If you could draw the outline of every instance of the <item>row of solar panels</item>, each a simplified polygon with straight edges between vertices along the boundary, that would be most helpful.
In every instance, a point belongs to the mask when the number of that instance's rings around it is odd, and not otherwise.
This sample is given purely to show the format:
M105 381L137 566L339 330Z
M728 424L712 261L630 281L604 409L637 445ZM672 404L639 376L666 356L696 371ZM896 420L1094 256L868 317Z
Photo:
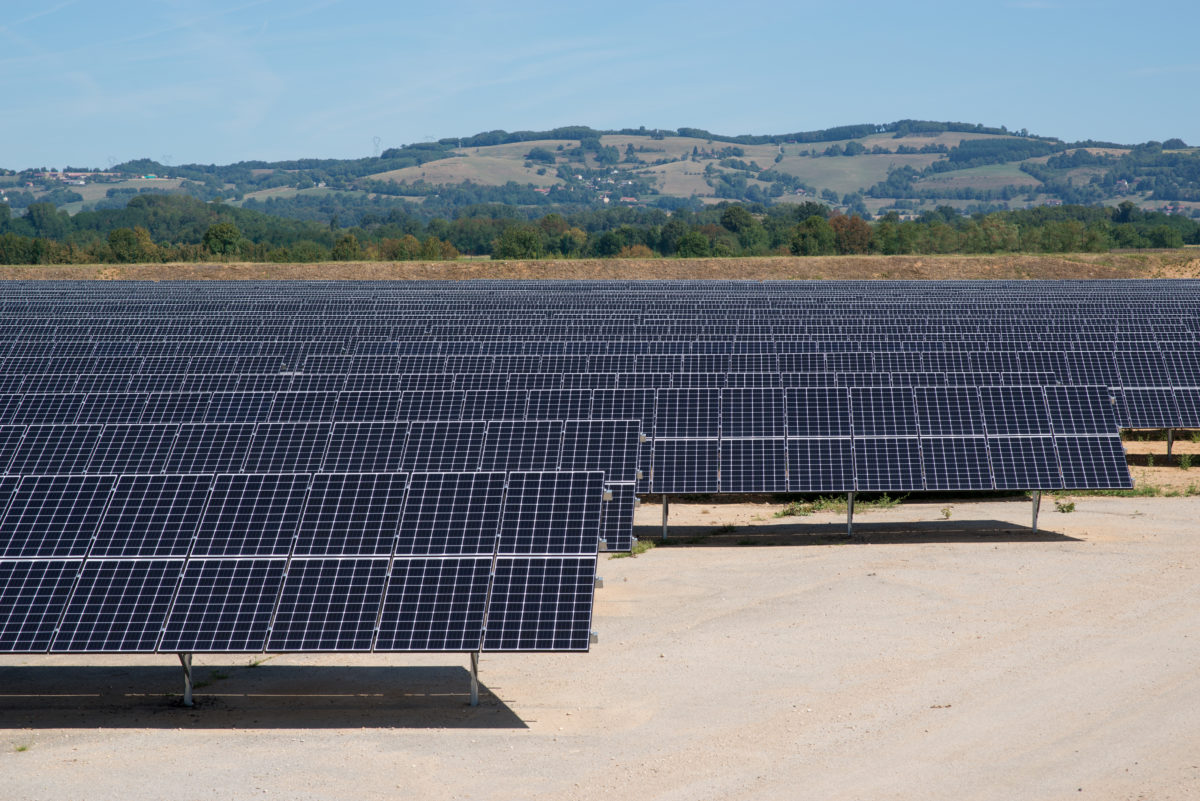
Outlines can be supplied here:
M532 421L381 422L375 423L143 424L0 426L0 474L12 479L24 475L55 474L162 474L357 472L566 471L601 471L618 502L606 505L601 533L609 550L628 551L632 544L632 525L640 446L639 424L635 421L542 420Z
M465 651L582 650L588 649L604 479L598 472L309 475L31 476L0 482L6 508L0 524L0 652L60 652Z
M239 374L414 374L437 373L468 374L525 373L585 374L592 373L740 373L941 372L969 373L1050 372L1062 383L1096 383L1097 376L1110 385L1143 386L1200 386L1200 356L1195 349L1046 350L1041 348L1012 350L896 351L876 352L863 349L863 342L854 350L805 352L677 353L538 354L547 344L516 343L529 353L491 355L489 343L471 341L458 344L480 353L419 355L350 354L282 355L65 356L48 354L0 357L0 381L32 374L70 375ZM430 344L441 347L443 343L411 343L414 351ZM206 343L215 351L221 343ZM664 351L679 343L664 343Z
M0 425L155 423L254 423L446 420L639 420L643 434L653 438L808 436L880 436L1089 433L1116 434L1119 429L1114 402L1105 386L915 386L797 387L527 390L436 390L357 392L72 393L13 395L0 404ZM588 425L578 421L574 427L586 432Z

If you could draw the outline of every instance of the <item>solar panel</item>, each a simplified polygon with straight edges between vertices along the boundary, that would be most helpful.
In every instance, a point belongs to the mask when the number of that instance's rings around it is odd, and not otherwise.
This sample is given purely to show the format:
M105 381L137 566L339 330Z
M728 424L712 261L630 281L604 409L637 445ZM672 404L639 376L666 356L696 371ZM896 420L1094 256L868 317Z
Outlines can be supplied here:
M442 421L460 419L464 402L464 393L460 391L413 391L405 392L397 412L397 419L402 420Z
M127 475L119 477L89 554L94 557L185 557L203 513L212 481L209 475Z
M786 410L787 432L789 437L842 437L851 435L849 396L847 390L832 387L810 388L796 388L786 389Z
M466 392L462 418L470 420L485 420L524 419L526 412L528 392L522 390L485 390Z
M1028 386L1012 387L988 386L979 388L987 433L992 436L1049 434L1052 428L1041 388Z
M399 527L396 555L403 556L446 555L450 556L489 555L495 551L503 505L506 480L505 473L414 473L411 478L408 495Z
M781 438L771 439L722 439L720 443L720 486L722 492L744 493L749 492L787 492L788 486L786 440Z
M502 554L593 554L597 553L604 477L601 472L519 472L510 474L502 518L498 551Z
M264 422L268 417L274 394L263 392L238 392L214 391L202 422L237 423ZM206 391L197 387L189 391Z
M838 439L789 439L787 445L788 460L789 490L795 492L817 493L824 492L854 492L854 467L852 443L849 438Z
M25 476L15 490L0 525L0 558L15 558L30 557L45 558L83 557L109 498L115 477L78 475L74 476Z
M1055 438L1063 476L1063 487L1067 489L1085 488L1090 489L1131 489L1133 485L1128 471L1125 452L1118 436L1078 436L1066 437L1060 436Z
M484 651L587 651L589 646L596 565L595 558L502 557L497 562L484 639Z
M208 393L157 392L149 394L140 419L141 423L176 423L203 420L211 397Z
M854 443L856 486L859 491L921 491L924 487L919 440L912 438L880 437L871 439L856 439Z
M246 453L245 472L311 472L319 469L324 459L332 428L332 423L263 423L258 425Z
M261 652L265 647L268 630L282 582L286 559L192 559L186 564L158 649L183 653L210 652L216 653Z
M734 438L749 437L784 437L786 420L784 391L780 389L754 388L724 389L721 402L721 436Z
M539 420L522 421L496 421L488 424L481 460L481 469L510 471L521 470L553 470L557 468L562 447L563 423L559 421Z
M925 386L914 388L917 421L922 437L947 437L978 436L984 434L983 416L978 391L974 386Z
M48 393L46 394L27 394L23 396L7 421L14 424L35 425L65 424L74 422L85 399L84 395L76 393Z
M332 472L398 472L401 468L408 431L408 424L389 422L359 422L355 423L337 423L333 427L323 465L324 470Z
M492 560L491 556L484 558L418 558L396 559L393 563L383 601L375 647L379 651L474 651L480 649Z
M88 472L101 473L151 473L162 472L178 432L178 425L135 425L106 425L98 440L87 467Z
M46 561L0 561L0 652L12 653L47 652L70 591L81 566L81 561L50 560Z
M1106 387L1084 386L1047 386L1045 389L1051 423L1056 434L1112 434L1116 429L1115 407Z
M407 475L398 473L381 474L319 474L314 476L301 520L294 554L302 556L388 556L394 548L407 484Z
M487 424L479 421L412 422L408 440L401 462L402 469L406 471L446 471L455 472L475 470L479 468L484 449L484 440Z
M370 649L387 576L388 559L331 558L327 559L292 559L284 579L277 610L267 644L267 650L286 652L324 651L365 651Z
M599 470L604 472L608 482L636 482L640 449L640 422L632 420L569 420L564 422L561 470Z
M857 387L850 390L853 429L856 437L885 437L910 436L918 433L913 390L907 387Z
M940 437L936 438L922 438L920 445L922 452L926 490L934 491L983 490L994 489L990 471L986 440L981 437Z
M720 391L715 389L662 389L657 394L657 409L654 438L716 438L719 432Z
M655 493L675 494L686 493L711 493L719 491L718 467L719 463L718 439L670 440L656 439L652 446L653 460L651 475L651 491Z
M607 550L613 552L627 552L632 550L634 518L637 505L636 487L633 483L607 485L612 498L602 505L600 539L604 540Z
M173 446L165 464L165 471L173 473L216 473L241 471L255 428L254 424L181 424Z
M997 490L1045 490L1062 488L1062 480L1059 473L1053 439L1049 437L988 437L988 445L995 484Z
M298 526L309 477L304 474L252 475L216 475L208 505L199 527L192 553L199 556L288 556Z
M316 391L294 392L276 392L267 419L272 422L314 422L331 421L339 399L336 393Z
M85 563L77 583L63 614L61 623L51 646L51 652L145 652L154 650L184 565L183 559L155 560L90 560Z

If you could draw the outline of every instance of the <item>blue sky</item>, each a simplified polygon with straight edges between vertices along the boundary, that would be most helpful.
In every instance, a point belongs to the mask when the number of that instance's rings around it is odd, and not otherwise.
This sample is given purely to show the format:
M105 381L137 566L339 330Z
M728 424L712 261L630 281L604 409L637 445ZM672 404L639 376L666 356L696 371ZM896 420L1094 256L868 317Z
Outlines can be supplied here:
M97 166L144 156L173 164L371 155L377 136L382 148L494 129L521 130L580 124L601 128L690 126L725 134L794 132L845 124L913 118L977 122L1061 137L1133 142L1178 137L1200 145L1200 53L1195 44L1200 2L1168 0L1128 3L1063 0L1000 0L885 2L625 2L582 4L528 0L412 4L363 0L6 0L0 7L0 167Z

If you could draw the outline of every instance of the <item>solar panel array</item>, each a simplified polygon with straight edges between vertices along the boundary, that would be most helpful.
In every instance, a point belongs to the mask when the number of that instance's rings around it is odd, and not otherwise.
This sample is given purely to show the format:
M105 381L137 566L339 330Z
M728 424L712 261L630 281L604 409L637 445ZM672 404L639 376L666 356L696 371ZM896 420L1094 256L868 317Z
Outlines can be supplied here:
M605 477L598 471L514 472L469 472L64 476L5 477L0 486L0 652L502 651L587 650Z
M1120 428L1200 427L1199 282L428 282L4 283L0 295L0 643L7 650L551 650L585 647L597 543L629 549L636 493L921 491L1128 487Z

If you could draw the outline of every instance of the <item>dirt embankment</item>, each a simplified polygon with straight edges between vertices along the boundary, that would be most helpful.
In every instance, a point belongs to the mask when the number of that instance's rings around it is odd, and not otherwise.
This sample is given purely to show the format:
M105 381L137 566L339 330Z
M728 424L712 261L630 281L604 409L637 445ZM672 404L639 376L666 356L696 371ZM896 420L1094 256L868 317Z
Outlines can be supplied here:
M600 279L615 280L673 279L737 279L760 280L793 279L934 280L961 279L1136 279L1200 277L1200 250L1186 249L1169 251L1039 255L1012 254L994 255L789 257L686 259L609 259L514 261L462 260L450 262L338 262L306 264L232 263L179 264L0 266L0 279L97 279L124 280L269 279L338 280Z

